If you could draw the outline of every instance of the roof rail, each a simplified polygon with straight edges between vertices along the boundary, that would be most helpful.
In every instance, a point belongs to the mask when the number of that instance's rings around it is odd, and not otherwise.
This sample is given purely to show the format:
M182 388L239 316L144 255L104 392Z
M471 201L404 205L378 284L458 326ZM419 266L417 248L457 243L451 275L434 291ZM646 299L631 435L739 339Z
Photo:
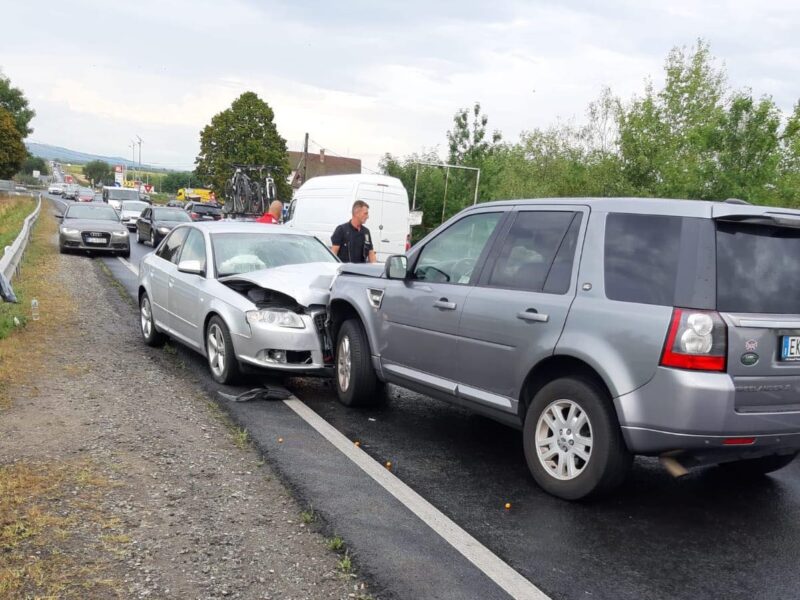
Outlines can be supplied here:
M734 198L728 198L723 201L724 203L733 204L749 205L752 204L742 199Z

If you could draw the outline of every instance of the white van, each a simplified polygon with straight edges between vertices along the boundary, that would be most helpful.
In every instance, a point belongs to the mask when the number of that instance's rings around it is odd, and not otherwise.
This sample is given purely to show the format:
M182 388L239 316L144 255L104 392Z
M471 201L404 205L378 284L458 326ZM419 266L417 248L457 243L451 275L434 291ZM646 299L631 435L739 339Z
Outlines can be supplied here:
M350 220L353 202L363 199L369 206L369 219L365 225L371 233L378 261L383 262L389 255L405 253L410 237L408 194L399 179L382 175L352 174L347 175L318 176L309 180L298 189L291 203L287 217L286 225L307 231L313 234L330 248L332 234L337 226Z

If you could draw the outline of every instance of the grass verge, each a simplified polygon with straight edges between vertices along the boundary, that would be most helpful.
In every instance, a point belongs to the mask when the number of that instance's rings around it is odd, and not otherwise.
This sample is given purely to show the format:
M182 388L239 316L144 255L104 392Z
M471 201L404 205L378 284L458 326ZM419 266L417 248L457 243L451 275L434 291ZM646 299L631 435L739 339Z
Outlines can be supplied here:
M10 399L6 396L9 385L26 381L39 369L42 354L52 346L52 341L57 331L72 322L76 317L77 311L71 298L59 281L59 269L58 252L53 240L57 230L55 222L50 216L47 208L43 207L43 212L37 221L26 253L23 259L21 272L12 282L19 304L0 303L0 409L9 407ZM33 297L38 300L40 317L37 321L31 320L30 308Z
M116 529L120 523L103 522L97 508L104 490L111 484L87 461L69 463L19 463L0 467L0 557L0 598L76 598L118 596L120 592L115 581L107 576L108 561L103 556L111 551L118 555L130 540ZM87 529L97 529L94 536L87 536Z
M31 214L36 207L36 200L28 196L14 196L8 197L0 196L0 255L2 255L3 250L6 246L10 246L19 234L26 217Z

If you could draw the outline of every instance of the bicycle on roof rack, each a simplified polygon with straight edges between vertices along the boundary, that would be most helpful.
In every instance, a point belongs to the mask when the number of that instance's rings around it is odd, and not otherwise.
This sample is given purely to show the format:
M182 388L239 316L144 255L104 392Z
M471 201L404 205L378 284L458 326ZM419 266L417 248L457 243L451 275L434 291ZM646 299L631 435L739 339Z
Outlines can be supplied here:
M225 184L226 214L233 218L242 217L253 217L260 216L266 212L270 204L277 196L275 183L272 174L273 166L259 165L232 165L235 169L231 178ZM252 177L246 173L258 171L258 178ZM261 178L266 169L266 175L262 183Z

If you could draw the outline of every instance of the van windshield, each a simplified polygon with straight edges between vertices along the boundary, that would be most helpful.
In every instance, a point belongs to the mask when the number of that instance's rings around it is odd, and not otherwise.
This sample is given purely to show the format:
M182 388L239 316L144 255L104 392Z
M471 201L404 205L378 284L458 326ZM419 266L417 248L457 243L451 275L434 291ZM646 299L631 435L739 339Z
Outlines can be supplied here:
M716 241L717 257L717 306L719 311L728 312L786 314L800 314L800 229L758 224L745 224L719 221L717 225Z

